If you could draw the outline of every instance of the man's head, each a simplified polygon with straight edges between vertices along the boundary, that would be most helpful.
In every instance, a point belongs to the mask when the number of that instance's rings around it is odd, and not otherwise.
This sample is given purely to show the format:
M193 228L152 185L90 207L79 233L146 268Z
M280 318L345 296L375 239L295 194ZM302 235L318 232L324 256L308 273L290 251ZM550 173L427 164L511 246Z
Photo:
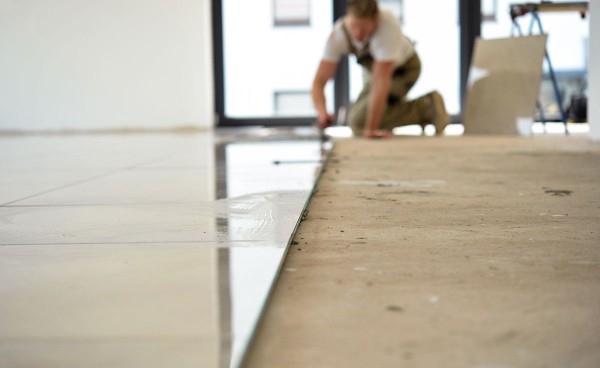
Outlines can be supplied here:
M359 41L362 41L367 38L372 34L376 27L378 19L378 9L377 0L349 0L347 5L348 25L349 30L353 38Z

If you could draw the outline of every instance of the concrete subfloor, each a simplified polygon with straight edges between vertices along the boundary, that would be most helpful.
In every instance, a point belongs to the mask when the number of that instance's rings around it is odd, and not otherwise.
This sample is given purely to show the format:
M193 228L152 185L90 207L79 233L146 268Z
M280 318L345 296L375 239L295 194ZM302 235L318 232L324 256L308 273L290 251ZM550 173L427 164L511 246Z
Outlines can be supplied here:
M600 367L600 145L582 136L538 136L531 138L480 136L455 137L404 137L381 141L350 139L337 141L295 237L245 363L246 367L577 367Z

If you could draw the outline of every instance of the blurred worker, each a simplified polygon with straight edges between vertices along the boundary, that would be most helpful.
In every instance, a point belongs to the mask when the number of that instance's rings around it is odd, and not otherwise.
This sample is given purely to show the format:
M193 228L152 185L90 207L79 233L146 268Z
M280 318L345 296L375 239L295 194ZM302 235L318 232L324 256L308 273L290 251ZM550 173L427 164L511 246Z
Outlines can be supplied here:
M331 125L334 119L333 115L327 112L324 90L325 84L335 75L339 59L346 54L353 53L365 70L365 83L362 91L349 111L348 122L355 136L364 136L368 138L390 137L392 128L412 124L420 124L423 128L429 123L434 124L437 135L441 135L450 120L445 108L442 96L436 91L411 101L406 101L406 96L418 79L421 69L420 60L411 41L403 34L400 22L392 13L379 9L376 0L349 0L347 6L347 15L336 21L333 29L327 40L325 50L314 79L311 93L314 105L318 115L318 123L321 129Z

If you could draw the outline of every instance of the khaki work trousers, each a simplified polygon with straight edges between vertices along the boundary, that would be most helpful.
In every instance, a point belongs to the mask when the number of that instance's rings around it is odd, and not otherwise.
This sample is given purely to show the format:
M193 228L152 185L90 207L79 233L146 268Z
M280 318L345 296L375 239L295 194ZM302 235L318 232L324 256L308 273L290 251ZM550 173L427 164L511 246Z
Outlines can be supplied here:
M394 102L388 102L380 125L380 129L391 130L396 127L414 124L423 124L429 117L429 105L427 100L424 96L411 101L406 101L406 96L417 80L421 71L421 61L416 53L401 67L403 71L394 75L390 91L391 98L397 100ZM362 135L364 129L367 113L371 88L371 84L370 71L365 76L365 83L363 89L349 111L348 120L349 125L356 136Z

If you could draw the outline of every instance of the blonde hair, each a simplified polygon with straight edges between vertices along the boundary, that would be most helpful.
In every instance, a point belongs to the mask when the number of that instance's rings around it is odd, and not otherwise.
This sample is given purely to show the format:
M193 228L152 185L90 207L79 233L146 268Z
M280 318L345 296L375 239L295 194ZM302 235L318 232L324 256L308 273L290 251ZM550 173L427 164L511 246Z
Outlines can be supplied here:
M377 0L349 0L347 4L347 12L356 18L360 19L373 18L378 15L378 7Z

